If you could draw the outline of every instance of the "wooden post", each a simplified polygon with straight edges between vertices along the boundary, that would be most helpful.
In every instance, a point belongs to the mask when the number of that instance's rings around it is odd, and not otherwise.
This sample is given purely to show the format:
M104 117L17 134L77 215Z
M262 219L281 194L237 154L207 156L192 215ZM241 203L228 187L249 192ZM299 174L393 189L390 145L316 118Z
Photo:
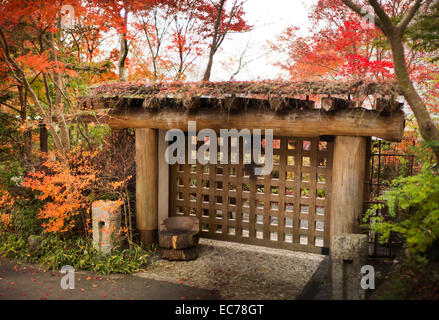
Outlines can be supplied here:
M136 223L142 242L147 246L157 241L158 219L158 137L157 130L146 128L136 129L136 206Z
M159 230L161 227L161 222L165 219L169 217L169 164L166 162L165 157L166 150L168 146L168 142L165 140L166 130L159 130L158 141L158 166L159 174L158 186L159 190L158 195L158 208Z
M367 139L364 137L338 136L335 139L333 162L332 181L332 195L330 225L330 242L335 235L345 233L359 233L360 229L360 219L363 207L363 196L365 173Z

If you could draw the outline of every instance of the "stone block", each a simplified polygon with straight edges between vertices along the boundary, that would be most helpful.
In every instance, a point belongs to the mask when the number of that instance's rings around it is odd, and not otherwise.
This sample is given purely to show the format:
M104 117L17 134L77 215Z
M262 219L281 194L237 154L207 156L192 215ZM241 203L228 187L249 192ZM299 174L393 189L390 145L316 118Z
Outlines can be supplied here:
M120 236L121 218L121 207L119 203L115 201L97 201L92 204L92 217L93 239L93 245L95 249L105 255L110 253L119 240Z
M367 235L359 234L341 234L333 237L331 241L330 255L331 265L331 273L332 299L339 300L360 300L365 298L365 290L361 288L361 280L362 276L361 271L362 266L366 264L368 253L368 239Z

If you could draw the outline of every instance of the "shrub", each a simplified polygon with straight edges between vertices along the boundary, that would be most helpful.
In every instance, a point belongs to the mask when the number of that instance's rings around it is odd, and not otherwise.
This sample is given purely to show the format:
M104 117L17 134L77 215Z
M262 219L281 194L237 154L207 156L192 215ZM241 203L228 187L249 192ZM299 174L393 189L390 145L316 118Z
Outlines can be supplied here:
M99 200L115 200L124 204L131 199L128 195L127 184L132 176L122 176L120 180L112 172L113 167L105 166L110 160L111 154L105 151L99 151L89 152L78 147L66 155L61 155L54 152L50 153L38 172L29 172L22 185L33 191L36 195L36 199L42 201L44 205L39 209L38 216L46 233L54 233L63 234L76 230L85 231L86 235L90 230L90 209L93 202ZM102 154L109 155L102 158ZM129 226L128 219L125 219Z
M111 254L103 256L93 248L92 241L83 237L76 237L68 239L64 239L58 235L54 234L47 234L42 237L42 241L40 246L36 251L30 248L26 238L18 234L8 234L4 233L0 235L0 253L10 258L16 258L29 263L39 263L43 266L51 270L60 270L63 265L71 265L77 270L89 270L93 272L104 274L115 273L121 273L125 274L139 271L144 266L151 262L154 257L155 248L151 248L146 250L140 246L135 245L128 249L115 248Z
M22 185L29 188L37 194L36 198L45 202L38 214L38 218L43 220L44 232L60 233L64 233L73 229L80 221L84 222L88 218L84 216L95 198L93 194L93 186L96 182L97 173L91 163L95 154L83 151L75 150L63 158L57 157L56 153L50 153L47 159L42 165L42 171L30 172L24 180ZM78 220L78 216L83 219Z
M405 240L407 248L411 258L415 261L423 263L427 262L426 255L428 250L438 243L439 235L439 174L426 163L420 173L414 176L408 177L403 177L396 179L392 182L391 189L383 196L379 199L385 201L393 221L385 221L383 217L370 217L373 212L383 207L383 204L378 204L371 207L368 211L364 219L366 222L369 216L371 220L371 230L380 234L380 241L387 241L392 232L402 235Z
M11 228L12 224L12 216L11 211L13 207L15 202L14 199L10 193L2 187L0 187L0 230L7 231Z

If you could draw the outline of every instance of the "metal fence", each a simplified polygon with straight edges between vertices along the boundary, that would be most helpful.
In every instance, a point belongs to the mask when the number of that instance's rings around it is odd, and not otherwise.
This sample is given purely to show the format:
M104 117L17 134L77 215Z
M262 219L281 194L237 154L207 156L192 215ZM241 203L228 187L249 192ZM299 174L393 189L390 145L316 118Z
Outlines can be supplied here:
M415 167L416 159L414 154L402 154L393 152L395 144L379 140L372 140L370 144L369 160L367 174L367 178L365 182L365 190L364 214L373 205L379 203L384 203L379 199L390 187L391 181L399 176L410 176L416 173ZM395 235L391 235L388 242L383 244L378 241L380 235L368 230L369 240L369 256L372 258L390 258L396 256L402 245L402 241ZM385 219L392 219L389 215L386 206L382 209L376 210L370 217L381 216Z

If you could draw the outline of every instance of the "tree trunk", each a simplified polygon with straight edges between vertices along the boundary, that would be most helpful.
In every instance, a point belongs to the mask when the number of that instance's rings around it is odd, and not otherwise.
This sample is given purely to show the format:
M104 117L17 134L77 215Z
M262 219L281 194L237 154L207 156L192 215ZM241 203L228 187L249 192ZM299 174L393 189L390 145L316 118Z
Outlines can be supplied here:
M43 153L47 153L48 151L48 133L46 125L45 126L44 122L40 121L39 124L39 132L40 148L40 152Z
M126 38L126 34L127 33L123 32L120 35L120 40L119 38L120 44L119 66L119 80L123 82L125 82L128 80L126 70L126 64L125 66L127 56L128 54L128 43ZM125 8L124 24L124 28L126 31L128 15L128 12Z
M119 80L123 82L127 82L127 76L125 63L127 54L128 54L128 49L127 42L125 38L125 34L121 34L120 37L120 50L119 69Z
M25 167L29 168L32 164L32 133L31 129L27 129L23 133L23 137L22 162ZM20 104L21 106L20 112L20 116L22 124L25 124L27 119L27 97L26 90L20 85L18 88Z
M70 131L65 118L64 114L64 110L63 101L64 97L63 92L64 88L61 74L55 71L52 78L55 88L55 96L54 107L56 114L56 120L58 125L60 129L60 138L62 146L62 151L67 154L70 150ZM52 34L50 32L48 35L48 43L50 48L51 56L51 61L57 62L57 59L55 45L55 41ZM58 45L62 45L59 42Z
M209 56L209 58L207 66L203 77L203 81L209 81L210 79L211 71L213 64L213 52L211 52Z
M215 24L214 28L214 32L212 40L212 42L209 54L209 58L207 66L203 77L203 81L209 81L210 79L211 71L213 63L213 58L219 46L219 40L221 32L221 21L225 0L221 0L218 7L217 8L217 15Z
M429 113L425 104L414 87L414 86L410 78L405 59L404 49L401 35L399 31L395 30L389 37L393 57L395 73L399 87L409 105L414 113L419 126L420 133L423 139L427 142L435 142L432 146L432 148L437 160L439 160L439 130L432 121Z

